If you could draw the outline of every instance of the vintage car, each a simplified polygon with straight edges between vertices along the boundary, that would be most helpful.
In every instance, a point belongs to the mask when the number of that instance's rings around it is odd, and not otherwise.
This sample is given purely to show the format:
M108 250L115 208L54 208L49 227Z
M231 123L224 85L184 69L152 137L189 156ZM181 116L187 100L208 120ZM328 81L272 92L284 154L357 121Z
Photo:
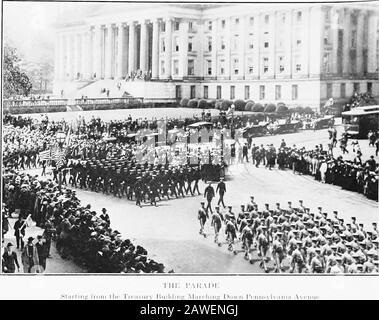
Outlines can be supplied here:
M297 132L302 126L302 123L299 121L293 121L289 122L283 122L273 123L269 125L268 124L268 129L269 133L273 135L274 134L293 133Z
M244 138L256 137L261 136L267 135L268 129L267 130L268 123L266 122L262 122L257 125L248 126L242 129L243 137Z
M329 116L325 116L322 118L317 119L313 122L311 126L313 130L325 129L332 125L333 127L334 123L334 116L330 115Z

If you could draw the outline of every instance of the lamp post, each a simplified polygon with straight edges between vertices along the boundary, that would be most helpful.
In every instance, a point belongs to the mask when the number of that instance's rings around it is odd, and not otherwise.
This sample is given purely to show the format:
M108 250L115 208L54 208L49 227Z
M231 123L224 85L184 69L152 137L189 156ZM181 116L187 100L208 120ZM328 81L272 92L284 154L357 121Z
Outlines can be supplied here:
M233 103L231 106L231 112L232 116L231 123L231 137L234 139L234 114L235 106Z
M58 143L59 153L61 153L63 148L63 144L66 138L66 134L62 131L58 131L60 132L57 132L56 137ZM58 174L58 180L59 190L61 190L62 178L62 172L57 166L57 169L59 169ZM57 163L55 164L57 165Z

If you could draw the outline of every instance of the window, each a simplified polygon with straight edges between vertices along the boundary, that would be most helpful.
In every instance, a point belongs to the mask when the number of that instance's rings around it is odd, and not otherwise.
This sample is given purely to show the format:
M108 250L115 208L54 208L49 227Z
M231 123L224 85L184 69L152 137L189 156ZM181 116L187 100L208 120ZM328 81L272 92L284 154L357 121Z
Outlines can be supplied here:
M226 24L225 20L221 20L221 27L224 28L225 28L225 24Z
M221 96L222 90L221 92L221 87L219 84L216 89L217 89L216 92L217 90L216 94L216 98L219 99L221 99L222 94Z
M367 91L368 93L372 93L372 82L367 82Z
M264 19L265 23L265 24L269 24L269 15L265 15Z
M300 23L302 19L302 13L303 12L299 11L297 13L297 22Z
M333 93L332 89L333 91L332 83L327 83L327 98L329 98L333 97Z
M328 7L325 12L325 20L326 22L330 22L331 19L330 14L330 10Z
M250 17L249 20L250 26L253 26L254 24L254 17Z
M253 33L250 33L248 36L248 49L253 49L254 45L254 37Z
M239 37L238 35L234 35L233 40L233 50L236 51L238 50L238 45Z
M275 100L277 100L281 99L281 85L276 85L275 88Z
M212 37L208 37L207 40L207 44L208 52L211 52L212 50Z
M238 58L234 58L233 61L233 65L234 75L238 75L239 71L239 60Z
M162 59L161 64L161 74L164 75L165 73L165 63Z
M296 63L296 72L300 72L301 70L301 63L297 62L299 63Z
M220 61L220 75L224 75L225 71L225 61L226 60L222 59Z
M204 94L203 95L204 99L208 99L208 86L204 86L203 91L204 89Z
M176 85L175 88L175 95L177 99L180 98L181 98L181 85Z
M264 85L260 85L260 100L264 100L265 98L265 87Z
M189 31L194 31L193 21L190 21L188 25L189 27Z
M208 21L208 30L211 31L212 29L212 21Z
M194 60L190 59L192 60L188 60L188 75L193 76L194 74Z
M286 21L286 14L282 14L281 18L283 25Z
M297 39L296 43L298 47L299 46L300 46L302 41L300 40L302 39Z
M207 75L212 75L212 62L211 60L207 60L206 63L206 69Z
M248 65L248 72L249 74L253 74L254 69L253 66L253 59L252 57L248 57L247 63Z
M235 99L235 86L231 86L230 89L230 99Z
M250 98L250 86L246 85L244 89L245 95L244 94L244 99L246 100Z
M346 85L345 83L341 83L340 88L340 96L341 98L345 98L346 96Z
M264 48L268 48L269 46L268 36L269 34L268 32L264 32Z
M360 92L360 83L356 82L353 83L353 88L354 92Z
M284 58L283 56L279 56L278 63L279 61L278 65L279 63L279 73L280 73L284 72L285 68L284 67Z
M193 49L193 37L189 37L188 40L188 52L191 52Z
M268 58L266 57L264 57L263 62L263 72L266 73L268 72Z
M161 52L165 52L166 48L165 45L165 41L163 38L161 41Z
M225 50L225 40L223 36L221 36L220 39L220 48L221 50Z
M174 39L174 47L176 52L180 51L179 50L179 39L180 38L176 37Z
M196 94L196 89L195 85L191 85L190 88L190 98L193 99L195 98Z
M292 100L297 100L298 98L298 85L292 85Z
M165 32L166 23L164 22L162 22L161 27L161 31L164 32Z
M239 18L236 18L235 20L235 24L236 26L239 25Z
M174 75L178 75L179 73L179 62L178 60L174 60L173 63L173 69L174 69L173 71Z
M175 21L174 26L174 30L177 31L179 30L179 24L180 26L179 21Z

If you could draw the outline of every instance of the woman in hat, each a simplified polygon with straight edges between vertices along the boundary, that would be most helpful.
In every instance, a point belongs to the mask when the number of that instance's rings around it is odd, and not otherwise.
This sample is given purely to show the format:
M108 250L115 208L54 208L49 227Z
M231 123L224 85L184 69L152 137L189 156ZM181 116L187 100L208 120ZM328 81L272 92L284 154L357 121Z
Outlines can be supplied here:
M19 265L17 255L13 250L13 245L12 243L8 243L5 251L2 257L3 259L3 264L4 272L7 273L15 273L16 267L17 265L17 268L18 272L20 267Z
M39 264L38 253L36 247L33 243L34 238L29 236L27 245L23 249L21 257L24 270L24 273L31 273L34 266L38 266Z

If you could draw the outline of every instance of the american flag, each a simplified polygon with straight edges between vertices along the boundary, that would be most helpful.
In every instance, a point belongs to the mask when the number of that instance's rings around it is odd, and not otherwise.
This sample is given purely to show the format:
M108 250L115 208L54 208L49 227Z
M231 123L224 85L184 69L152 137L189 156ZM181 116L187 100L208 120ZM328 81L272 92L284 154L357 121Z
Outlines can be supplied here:
M57 168L61 168L66 162L66 150L65 148L61 148L58 146L57 146L51 150L51 159L55 161L56 163Z
M39 155L40 161L47 160L51 159L50 158L50 150L46 150L39 153Z

